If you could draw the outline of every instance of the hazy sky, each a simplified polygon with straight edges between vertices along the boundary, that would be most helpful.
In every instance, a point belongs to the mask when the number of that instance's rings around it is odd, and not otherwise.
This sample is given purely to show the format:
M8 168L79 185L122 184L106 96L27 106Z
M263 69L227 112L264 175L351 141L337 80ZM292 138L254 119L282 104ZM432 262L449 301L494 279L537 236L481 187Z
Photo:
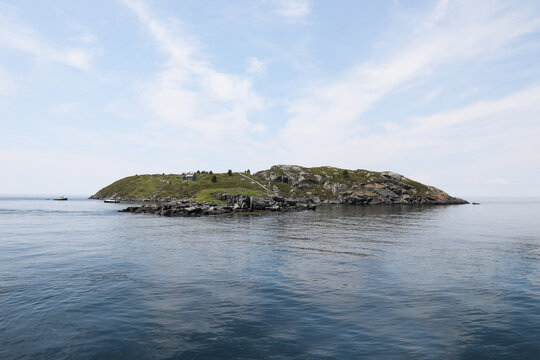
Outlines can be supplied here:
M189 170L262 170L274 164L329 165L352 169L391 170L441 188L456 196L511 195L540 195L540 1L390 1L251 0L247 1L160 0L0 1L0 194L91 194L118 178L141 173L176 173Z

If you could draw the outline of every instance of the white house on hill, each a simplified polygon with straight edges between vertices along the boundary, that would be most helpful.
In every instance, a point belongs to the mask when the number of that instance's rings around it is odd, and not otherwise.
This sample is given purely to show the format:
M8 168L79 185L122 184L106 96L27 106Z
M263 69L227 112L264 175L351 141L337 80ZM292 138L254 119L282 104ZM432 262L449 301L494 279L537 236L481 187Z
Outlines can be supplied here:
M196 181L197 178L196 173L190 172L188 173L182 173L182 177L184 181L185 180Z

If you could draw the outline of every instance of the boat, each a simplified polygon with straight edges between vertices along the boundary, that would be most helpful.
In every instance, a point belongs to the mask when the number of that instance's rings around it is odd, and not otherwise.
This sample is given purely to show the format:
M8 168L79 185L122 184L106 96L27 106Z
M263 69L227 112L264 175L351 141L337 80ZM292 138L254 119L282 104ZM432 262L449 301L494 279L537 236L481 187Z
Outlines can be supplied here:
M67 201L68 199L67 197L61 196L56 198L52 199L54 200L59 201Z
M109 198L110 199L105 199L104 202L107 203L119 203L120 201L119 199Z

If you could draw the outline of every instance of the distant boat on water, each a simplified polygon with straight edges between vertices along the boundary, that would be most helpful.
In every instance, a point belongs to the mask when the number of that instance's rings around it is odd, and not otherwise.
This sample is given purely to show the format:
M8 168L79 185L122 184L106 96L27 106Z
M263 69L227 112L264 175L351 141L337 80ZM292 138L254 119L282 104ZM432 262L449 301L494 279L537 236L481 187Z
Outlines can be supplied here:
M59 201L67 201L68 199L67 197L61 196L56 198L52 199L54 200Z
M110 199L105 199L104 202L107 203L119 203L120 201L120 200L112 198L108 198Z

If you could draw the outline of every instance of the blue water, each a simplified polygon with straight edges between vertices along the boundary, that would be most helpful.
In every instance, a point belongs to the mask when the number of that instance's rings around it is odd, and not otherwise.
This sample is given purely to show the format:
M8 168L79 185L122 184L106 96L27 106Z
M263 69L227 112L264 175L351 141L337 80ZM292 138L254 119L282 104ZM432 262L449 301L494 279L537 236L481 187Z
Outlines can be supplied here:
M38 199L0 199L0 359L211 359L222 358L247 359L350 359L365 358L470 359L495 358L540 359L540 201L493 200L474 205L414 208L398 207L322 207L314 212L186 218L169 218L116 212L125 205L80 199L61 202Z

